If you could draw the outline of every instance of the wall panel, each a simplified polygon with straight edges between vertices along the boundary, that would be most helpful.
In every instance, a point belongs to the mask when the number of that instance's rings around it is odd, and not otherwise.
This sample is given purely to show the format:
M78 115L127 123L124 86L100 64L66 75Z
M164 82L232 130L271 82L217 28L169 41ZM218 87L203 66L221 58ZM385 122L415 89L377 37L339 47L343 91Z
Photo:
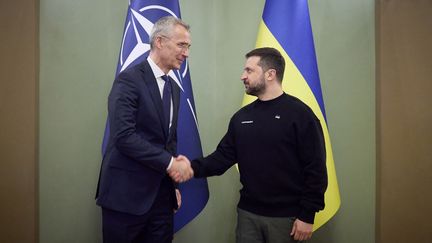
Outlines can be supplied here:
M38 0L25 0L23 1L0 1L0 8L0 99L0 202L0 242L30 242L36 242L37 236L37 135L37 127L38 109L37 105L38 71Z
M432 61L432 1L426 0L415 0L411 1L397 0L378 1L377 8L379 36L377 57L378 61L377 89L378 93L377 114L379 160L378 167L377 237L379 243L406 242L430 242L432 238L432 232L430 224L432 197L430 190L432 183L432 152L431 148L432 142L432 110L430 106L432 102Z

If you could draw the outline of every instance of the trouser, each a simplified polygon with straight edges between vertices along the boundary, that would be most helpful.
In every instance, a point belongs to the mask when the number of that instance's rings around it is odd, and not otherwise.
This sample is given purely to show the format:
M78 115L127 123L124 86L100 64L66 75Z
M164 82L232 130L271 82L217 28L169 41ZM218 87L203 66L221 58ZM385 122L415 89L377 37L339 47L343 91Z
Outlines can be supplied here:
M239 243L295 243L300 242L295 240L290 235L295 219L294 217L270 217L262 216L237 208L238 216L237 220L236 237L236 242Z
M151 208L148 212L142 215L133 215L104 208L102 208L103 238L103 243L171 243L173 239L173 204L176 202L172 192L173 188L168 182L170 180L164 179L161 184L159 191Z

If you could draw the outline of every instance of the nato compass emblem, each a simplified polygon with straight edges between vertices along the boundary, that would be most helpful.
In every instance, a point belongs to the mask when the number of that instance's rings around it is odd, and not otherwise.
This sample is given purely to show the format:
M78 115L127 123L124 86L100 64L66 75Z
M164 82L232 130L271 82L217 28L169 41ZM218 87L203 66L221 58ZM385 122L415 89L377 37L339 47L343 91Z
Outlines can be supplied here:
M155 22L160 18L164 16L170 15L178 18L178 16L170 9L164 6L158 5L137 6L139 1L134 1L130 3L124 30L117 69L117 74L124 70L128 67L139 63L146 59L150 50L149 37ZM196 125L198 126L195 113L188 94L185 91L183 84L183 80L188 74L188 62L187 58L181 66L179 70L171 70L168 74L178 85L186 99Z

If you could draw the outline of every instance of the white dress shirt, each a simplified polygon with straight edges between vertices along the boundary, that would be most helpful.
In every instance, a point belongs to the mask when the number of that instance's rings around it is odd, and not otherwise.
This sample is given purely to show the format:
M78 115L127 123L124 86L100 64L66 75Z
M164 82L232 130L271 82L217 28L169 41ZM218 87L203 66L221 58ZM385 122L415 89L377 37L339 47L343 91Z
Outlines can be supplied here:
M166 75L149 56L147 59L148 62L151 68L156 79L160 94L162 100L163 96L163 90L165 83L165 81L161 77ZM171 129L173 114L173 102L171 98L170 115L169 129L170 127ZM169 170L173 162L173 158L172 156L169 164L167 168L167 170Z

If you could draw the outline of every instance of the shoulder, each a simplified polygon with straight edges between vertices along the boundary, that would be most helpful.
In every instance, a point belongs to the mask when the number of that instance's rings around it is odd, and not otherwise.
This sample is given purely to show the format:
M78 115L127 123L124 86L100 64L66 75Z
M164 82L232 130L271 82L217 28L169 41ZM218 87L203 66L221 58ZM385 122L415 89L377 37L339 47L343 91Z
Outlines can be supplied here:
M258 100L256 100L251 103L247 105L246 105L241 108L235 113L234 114L231 119L232 120L237 118L242 117L248 114L253 111L253 109L257 101Z
M144 60L144 61L135 65L128 67L117 75L116 80L130 80L130 79L134 80L138 77L145 75L151 75L152 73L152 71L149 64L147 60Z
M151 81L154 77L150 67L146 60L136 65L127 68L118 74L115 79L112 86L111 93L116 92L125 93L130 92L134 92L139 93L147 87L146 83Z
M285 96L283 100L284 104L288 106L288 110L296 115L300 117L304 117L304 118L308 117L312 118L317 119L313 111L308 105L298 98L294 96L287 94L285 94Z
M119 86L138 87L142 88L142 86L146 86L145 84L152 81L153 80L155 80L154 75L149 65L147 60L144 61L136 65L128 67L117 75L113 83L113 87Z

